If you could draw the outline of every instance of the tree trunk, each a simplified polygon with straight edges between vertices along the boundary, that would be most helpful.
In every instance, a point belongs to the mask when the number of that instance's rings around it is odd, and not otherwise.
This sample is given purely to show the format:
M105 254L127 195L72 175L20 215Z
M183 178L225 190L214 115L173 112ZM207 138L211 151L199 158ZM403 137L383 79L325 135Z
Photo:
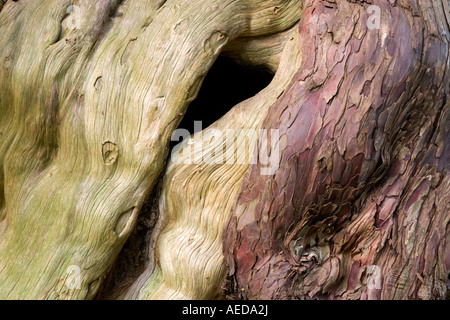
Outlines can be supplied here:
M445 299L449 293L450 251L449 221L450 217L450 98L450 6L447 0L305 0L212 0L122 1L0 0L0 299L214 299ZM270 84L255 96L240 102L211 126L185 140L168 155L171 137L200 89L206 75L220 54L251 66L262 66L276 74Z

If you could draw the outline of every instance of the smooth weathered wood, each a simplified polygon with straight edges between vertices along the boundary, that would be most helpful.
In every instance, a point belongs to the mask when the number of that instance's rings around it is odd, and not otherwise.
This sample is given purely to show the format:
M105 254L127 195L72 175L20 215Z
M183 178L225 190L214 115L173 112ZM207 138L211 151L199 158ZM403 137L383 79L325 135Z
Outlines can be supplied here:
M7 1L0 11L0 106L1 110L0 123L0 298L82 299L94 297L100 284L135 224L140 208L164 166L170 136L185 112L187 106L195 97L206 73L224 47L235 39L242 37L258 37L288 29L299 19L300 1L222 1L124 1L102 0L96 1L22 0L17 2ZM81 269L81 289L71 289L65 285L73 266ZM71 4L79 7L67 14Z
M295 30L291 34L283 54L279 70L271 84L255 96L237 105L223 117L207 129L192 136L192 140L186 140L181 147L179 159L175 162L172 156L163 178L162 190L159 207L161 233L157 237L155 252L158 263L142 275L123 297L145 299L209 299L221 297L221 283L226 273L226 267L222 252L222 240L224 228L228 220L243 178L249 167L256 145L257 135L268 109L279 97L300 65L301 52ZM248 154L239 161L235 159L227 163L226 152L210 154L211 150L225 150L231 146ZM217 137L212 140L207 137L207 130L214 130L224 133L223 139ZM196 164L194 160L203 157L203 162ZM232 134L226 135L226 131L234 130ZM195 143L201 143L197 149ZM203 133L203 141L199 141Z
M0 299L94 299L106 276L110 277L98 298L144 299L211 299L215 298L286 299L440 299L447 297L450 266L449 212L450 116L449 2L445 0L289 0L190 0L7 1L0 0ZM261 158L264 145L255 132L260 129L279 129L280 162L274 175L261 175L261 164L176 163L168 151L170 138L201 86L205 76L220 54L277 72L271 84L254 97L242 102L210 127L218 130L247 129L237 144L249 143L248 154ZM370 5L379 6L381 15L380 29L368 27ZM78 267L80 271L80 288L67 286ZM147 198L147 214L141 215L142 234L134 228ZM192 150L200 134L182 144L183 151ZM214 140L200 146L212 150L227 143ZM133 238L117 261L118 254L134 229Z

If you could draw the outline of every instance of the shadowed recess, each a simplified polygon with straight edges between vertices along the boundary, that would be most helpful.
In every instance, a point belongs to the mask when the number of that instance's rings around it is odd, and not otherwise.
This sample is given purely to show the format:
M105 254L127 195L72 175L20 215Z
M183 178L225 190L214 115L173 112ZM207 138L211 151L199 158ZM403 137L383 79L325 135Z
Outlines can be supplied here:
M235 105L247 99L252 97L269 85L272 80L274 75L265 69L256 67L245 66L225 57L219 57L205 78L201 88L197 97L189 106L187 111L179 126L180 129L187 129L191 134L197 131L194 127L194 121L202 121L202 128L205 129L224 115ZM173 145L178 142L172 142Z

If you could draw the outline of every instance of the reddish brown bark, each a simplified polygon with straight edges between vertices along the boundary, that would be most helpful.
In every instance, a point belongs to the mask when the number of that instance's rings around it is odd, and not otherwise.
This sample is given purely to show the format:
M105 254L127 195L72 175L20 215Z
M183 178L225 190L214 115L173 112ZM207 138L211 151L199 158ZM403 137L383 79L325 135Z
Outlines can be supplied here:
M381 8L381 29L369 29L367 25L369 1L328 1L312 0L306 2L299 32L304 54L303 65L284 94L271 109L264 127L280 129L281 156L279 170L272 176L260 175L259 164L250 167L224 238L224 252L228 260L229 274L223 288L230 298L269 299L424 299L445 298L448 290L448 275L450 271L450 238L449 234L450 184L449 174L450 146L449 3L445 0L372 1Z

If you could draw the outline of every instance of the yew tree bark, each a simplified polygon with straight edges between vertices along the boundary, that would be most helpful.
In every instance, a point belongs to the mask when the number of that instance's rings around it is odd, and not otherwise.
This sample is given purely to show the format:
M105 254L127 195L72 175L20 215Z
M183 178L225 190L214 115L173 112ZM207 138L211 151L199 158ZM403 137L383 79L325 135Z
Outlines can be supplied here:
M450 5L448 0L171 0L163 1L133 0L41 0L0 1L0 299L211 299L215 298L248 299L445 299L449 293L450 253L450 134ZM191 136L169 154L170 137L198 94L204 78L220 54L245 64L264 67L275 74L272 83L256 95L238 104L208 128ZM220 152L231 144L244 159L261 159L268 151L259 131L279 132L279 140L272 134L268 141L279 150L275 171L266 175L261 161L226 162ZM212 130L239 132L219 140L208 135ZM209 161L202 161L206 151L211 151Z
M229 266L229 275L225 288L230 297L257 299L321 299L433 299L446 297L450 263L449 238L450 181L448 174L450 150L449 129L449 1L374 1L382 10L381 29L367 30L366 2L360 1L312 1L307 4L299 27L300 41L306 54L299 71L281 98L271 108L264 122L265 127L280 129L280 134L285 137L279 171L273 176L259 176L257 165L249 169L235 205L233 217L227 228L224 250Z

